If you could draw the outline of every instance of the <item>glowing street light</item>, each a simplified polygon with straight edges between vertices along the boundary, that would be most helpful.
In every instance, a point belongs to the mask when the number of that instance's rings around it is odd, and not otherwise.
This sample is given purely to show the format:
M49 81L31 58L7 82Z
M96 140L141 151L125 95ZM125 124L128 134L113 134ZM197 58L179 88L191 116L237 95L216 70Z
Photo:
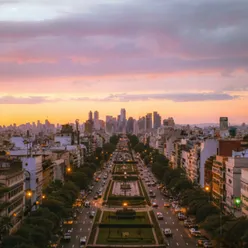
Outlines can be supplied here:
M126 209L127 209L128 205L128 203L126 202L123 203L123 208Z
M26 192L26 196L28 197L32 197L32 191L30 190Z
M43 194L42 197L42 199L45 199L46 197L47 196Z
M205 186L206 193L207 192L211 191L210 190L210 187L209 186Z
M66 167L68 168L66 169L68 173L70 173L72 169L70 167Z

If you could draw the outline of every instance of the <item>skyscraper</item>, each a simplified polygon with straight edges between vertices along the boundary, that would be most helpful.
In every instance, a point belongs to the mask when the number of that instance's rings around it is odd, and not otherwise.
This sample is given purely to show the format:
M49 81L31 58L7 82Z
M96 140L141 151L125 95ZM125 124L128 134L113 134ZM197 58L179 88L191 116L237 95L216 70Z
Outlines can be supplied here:
M94 113L94 127L96 130L100 130L99 117L99 113L100 112L96 111Z
M145 124L146 130L146 131L150 131L152 128L152 113L148 113L146 116L145 120L146 126Z
M156 111L154 112L153 113L153 127L154 129L158 129L161 125L161 117Z
M127 121L126 120L126 111L123 107L123 109L121 109L120 117L120 121L123 122Z
M92 120L91 121L93 120L93 116L92 111L90 111L88 116L88 120Z
M134 130L134 119L131 117L130 117L127 122L126 129L127 133L128 133L132 134Z

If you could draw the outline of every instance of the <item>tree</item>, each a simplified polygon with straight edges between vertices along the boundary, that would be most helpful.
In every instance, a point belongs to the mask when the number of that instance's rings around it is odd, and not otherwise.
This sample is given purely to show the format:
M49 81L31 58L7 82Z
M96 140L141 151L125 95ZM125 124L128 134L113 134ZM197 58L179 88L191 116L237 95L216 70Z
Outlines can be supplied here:
M211 204L207 202L208 203L204 203L204 205L203 205L196 210L196 220L197 222L201 222L205 220L208 216L219 214L219 210L214 206Z
M103 150L106 154L106 152L109 154L113 153L115 151L116 147L114 144L110 143L105 143L103 146Z
M145 147L143 143L138 143L137 146L136 144L134 148L135 152L139 152L140 153L144 151L145 149Z
M158 154L154 156L154 161L161 164L168 166L169 161L165 156L161 154Z
M10 235L12 236L8 236L4 237L2 244L2 247L5 248L12 248L17 247L22 244L31 245L31 242L27 239L23 238L22 236L16 235Z
M160 164L161 163L157 163L157 162L153 164L152 167L152 172L160 179L162 179L164 175L165 171L165 166Z
M110 137L110 143L116 146L118 142L120 137L116 135L114 135Z
M131 148L134 148L139 142L139 140L137 136L135 135L128 135L128 136L130 143Z
M8 235L10 230L13 226L11 222L11 218L7 216L1 216L0 219L0 236L2 237Z

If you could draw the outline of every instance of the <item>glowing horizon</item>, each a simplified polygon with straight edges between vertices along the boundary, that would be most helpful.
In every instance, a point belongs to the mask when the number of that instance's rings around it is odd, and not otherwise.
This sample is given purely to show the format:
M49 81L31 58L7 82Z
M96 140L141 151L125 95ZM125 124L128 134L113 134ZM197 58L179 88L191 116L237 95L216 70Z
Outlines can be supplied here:
M172 116L177 123L189 124L218 122L220 116L228 116L231 123L247 122L248 92L248 36L246 31L248 22L248 3L240 0L234 1L191 0L185 1L181 0L169 1L136 0L134 4L131 0L114 1L110 0L93 0L87 3L77 0L70 0L37 3L26 0L18 1L2 1L0 12L0 117L0 125L18 124L48 119L53 123L61 123L74 122L75 119L86 120L89 110L98 110L102 119L107 115L117 116L121 108L126 108L128 116L138 117L157 110L163 118Z

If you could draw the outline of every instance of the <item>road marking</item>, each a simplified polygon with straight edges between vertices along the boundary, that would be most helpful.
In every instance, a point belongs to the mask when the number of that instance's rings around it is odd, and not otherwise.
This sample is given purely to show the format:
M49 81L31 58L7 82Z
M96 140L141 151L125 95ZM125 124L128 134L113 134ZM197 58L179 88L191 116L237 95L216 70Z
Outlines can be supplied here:
M167 224L167 222L164 223Z
M178 231L178 229L175 230Z
M171 223L174 225L174 222Z
M179 243L175 243L177 244L178 247L179 245Z
M85 221L83 221L83 224L85 224Z
M185 244L188 246L188 243Z
M181 236L182 237L183 237L182 233Z
M172 219L172 217L169 218Z
M90 231L90 228L88 228L88 231Z
M74 248L74 245L72 245L72 248Z
M82 231L82 228L80 228L80 231Z
M78 239L78 235L77 234L76 239Z

